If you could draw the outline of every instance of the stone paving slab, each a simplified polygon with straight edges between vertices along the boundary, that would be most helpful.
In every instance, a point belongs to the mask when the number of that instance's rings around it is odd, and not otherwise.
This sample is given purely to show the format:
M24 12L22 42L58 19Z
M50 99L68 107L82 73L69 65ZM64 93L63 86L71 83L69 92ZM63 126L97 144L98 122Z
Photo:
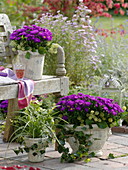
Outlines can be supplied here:
M113 133L114 136L121 136L127 138L128 138L128 134L118 133Z
M125 147L124 147L113 149L114 152L118 152L122 154L127 154L128 152L128 146L127 146Z
M107 169L110 170L111 167L112 169L115 168L115 169L118 168L123 168L127 166L128 169L128 166L126 164L117 162L116 161L114 162L110 160L104 160L100 161L101 160L94 162L89 162L87 165L91 167L97 168L97 170L100 168L100 169L107 170ZM84 163L83 164L84 166Z
M114 135L111 137L109 137L108 141L112 143L113 141L113 143L123 145L128 146L128 138L127 138L124 136L118 135L120 136Z
M114 162L116 162L121 163L127 166L128 168L128 156L123 156L125 157L121 157L113 159L111 160Z
M106 141L105 145L104 145L103 149L109 150L113 150L115 148L120 148L125 147L120 144L117 144L113 142L113 143L110 141Z

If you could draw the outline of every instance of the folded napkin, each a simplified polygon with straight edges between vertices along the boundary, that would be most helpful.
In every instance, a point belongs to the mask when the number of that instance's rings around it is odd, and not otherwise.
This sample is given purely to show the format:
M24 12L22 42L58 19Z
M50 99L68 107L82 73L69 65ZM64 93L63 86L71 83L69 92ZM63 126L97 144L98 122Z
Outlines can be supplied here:
M5 68L2 66L0 66L0 76L7 77L7 73L2 72Z
M1 71L0 72L0 76L7 77L7 73L5 73Z
M4 70L5 68L2 66L0 66L0 71Z
M3 69L2 73L6 73L8 75L6 76L14 80L18 83L18 103L19 109L23 109L23 108L28 106L32 98L32 96L34 89L34 81L29 79L24 78L23 80L17 80L17 78L14 72L12 72L14 71L8 68L4 69Z

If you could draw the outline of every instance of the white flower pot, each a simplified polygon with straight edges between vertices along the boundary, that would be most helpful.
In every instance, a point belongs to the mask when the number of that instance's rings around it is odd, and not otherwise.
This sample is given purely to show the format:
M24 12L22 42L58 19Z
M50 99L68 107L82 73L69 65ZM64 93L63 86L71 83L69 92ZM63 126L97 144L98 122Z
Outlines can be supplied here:
M29 79L35 80L39 80L42 79L43 72L44 62L45 55L42 55L37 52L33 52L29 51L31 55L30 58L30 59L25 58L26 51L19 51L21 50L18 51L19 59L20 63L24 65L25 65L25 77Z
M89 152L93 152L96 154L94 155L98 157L102 156L103 152L102 153L102 149L106 141L110 135L111 133L110 128L106 127L108 128L102 129L97 126L98 125L93 125L93 129L88 129L88 125L87 127L86 125L85 128L86 126L87 128L87 130L83 130L80 128L84 127L85 126L82 126L80 126L76 127L76 131L83 131L85 135L86 134L91 134L90 140L92 141L92 145L89 148ZM72 152L76 152L77 151L79 146L79 142L74 139L76 138L72 137L69 137L67 141L69 144L72 150ZM71 128L74 126L72 125L65 125L69 128Z
M37 149L33 150L29 149L28 156L28 160L31 162L42 162L44 159L45 153L41 154L40 151L41 150L45 150L47 141L47 138L25 138L24 140L25 142L25 146L30 148L33 144L37 144L38 145ZM33 153L37 153L38 154L34 156Z

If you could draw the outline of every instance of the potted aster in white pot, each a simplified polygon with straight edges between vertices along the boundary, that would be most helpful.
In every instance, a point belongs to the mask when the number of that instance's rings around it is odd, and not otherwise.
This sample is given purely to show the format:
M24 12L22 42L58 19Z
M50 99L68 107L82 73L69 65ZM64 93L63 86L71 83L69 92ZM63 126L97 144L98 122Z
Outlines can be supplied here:
M99 97L100 96L94 96L88 95L81 93L77 93L79 94L74 94L60 98L55 109L56 114L55 115L66 121L62 121L58 122L58 128L61 128L61 132L60 129L58 135L58 139L63 140L63 145L67 140L72 149L72 153L68 153L66 149L59 145L58 149L60 153L64 153L62 155L62 161L72 161L75 159L80 159L80 157L85 156L86 151L87 152L94 152L96 157L97 156L101 156L102 154L102 148L104 145L110 134L110 131L111 127L118 125L119 121L123 115L122 113L124 112L122 108L112 99Z
M44 57L46 53L47 54L52 44L51 39L52 41L52 32L49 30L45 28L40 27L36 25L27 26L25 25L24 24L23 28L18 29L13 31L13 32L10 36L11 43L10 44L12 47L12 51L18 51L18 62L23 64L26 66L25 71L25 77L28 78L35 80L43 79L42 78L44 61Z

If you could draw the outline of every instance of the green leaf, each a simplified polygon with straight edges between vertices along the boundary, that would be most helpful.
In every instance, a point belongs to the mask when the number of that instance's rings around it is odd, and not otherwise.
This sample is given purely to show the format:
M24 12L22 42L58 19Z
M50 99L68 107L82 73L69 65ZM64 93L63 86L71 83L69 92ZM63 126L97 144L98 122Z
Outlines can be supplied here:
M59 141L61 145L65 145L65 141L63 140L59 140Z
M90 158L91 157L95 157L95 153L94 152L90 152L92 153L89 153Z
M108 156L108 159L114 159L115 157L111 152Z
M102 129L107 128L105 127L109 127L108 126L106 122L100 122L96 124L98 125L98 127Z
M31 56L30 52L27 52L25 56L26 59L30 59L30 54Z
M27 147L24 148L24 149L27 154L29 152L29 148Z
M20 150L16 149L12 150L14 151L17 156L20 152Z
M91 146L92 145L92 141L88 141L87 146Z
M91 161L89 158L88 158L83 161L87 163Z
M40 153L43 154L45 153L45 150L40 150Z
M33 156L36 156L38 154L35 152L34 151Z
M33 144L31 147L32 150L34 150L38 148L38 145L37 144Z
M62 153L65 148L60 145L59 144L58 148L57 148L59 153Z
M92 120L86 119L85 123L86 121L86 125L90 125L94 122Z
M80 128L83 130L87 130L87 128L85 127Z
M44 54L44 48L43 47L39 47L38 50L39 54Z

